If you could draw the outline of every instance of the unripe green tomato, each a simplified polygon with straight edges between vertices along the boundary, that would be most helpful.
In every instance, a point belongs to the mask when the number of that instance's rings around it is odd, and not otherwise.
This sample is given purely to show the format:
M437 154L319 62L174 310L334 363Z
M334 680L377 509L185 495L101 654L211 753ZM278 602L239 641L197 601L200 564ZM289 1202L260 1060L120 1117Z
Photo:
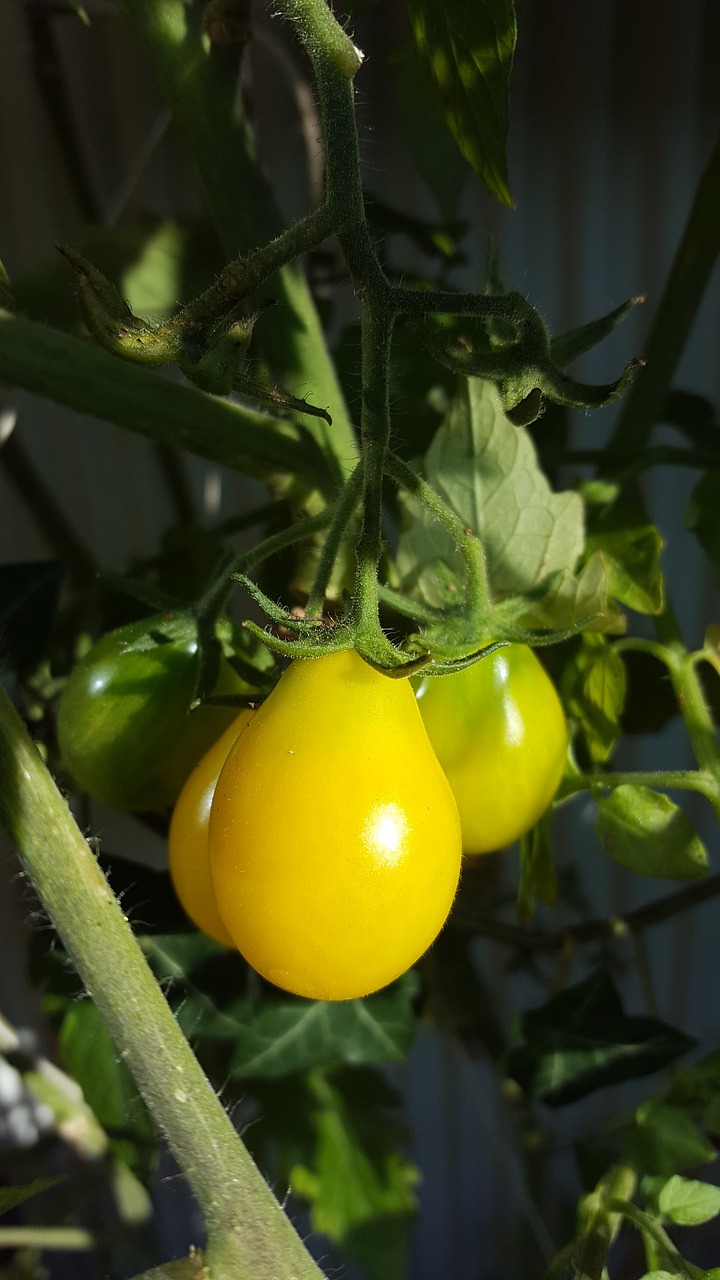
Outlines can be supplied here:
M116 808L133 812L172 806L192 768L237 716L237 708L204 705L189 711L195 691L199 661L197 640L191 632L177 634L162 614L118 629L102 637L70 673L58 706L57 731L63 763L80 787L92 796ZM223 658L215 694L247 693L248 687ZM152 635L165 631L172 637L165 643L152 643Z
M211 880L208 841L208 828L211 806L219 774L236 740L250 721L253 712L248 709L242 711L194 768L185 783L173 811L168 836L169 871L179 900L190 919L205 933L228 947L235 946L220 917Z
M342 1000L364 996L390 983L414 963L431 944L450 911L461 867L460 827L453 795L428 741L409 681L381 675L351 650L293 662L233 746L216 786L209 826L211 872L219 913L238 950L262 976L281 987L311 999Z
M503 848L530 830L550 804L563 774L568 742L567 726L563 708L553 684L532 650L525 645L512 645L498 650L461 671L423 679L417 690L418 705L431 742L455 796L461 821L464 853L475 856Z

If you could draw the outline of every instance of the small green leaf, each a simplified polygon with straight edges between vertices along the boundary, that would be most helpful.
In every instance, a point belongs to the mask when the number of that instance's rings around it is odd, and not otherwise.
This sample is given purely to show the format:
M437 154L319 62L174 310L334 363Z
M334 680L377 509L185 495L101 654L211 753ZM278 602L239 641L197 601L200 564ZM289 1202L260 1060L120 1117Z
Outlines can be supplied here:
M569 712L578 722L586 742L591 759L595 763L606 763L620 733L620 721L624 707L626 687L625 667L622 658L602 636L587 634L582 637L581 643L565 678L565 696Z
M415 1020L412 1003L417 991L416 975L411 971L386 991L363 999L341 1002L286 1000L270 1003L254 1011L246 1004L233 1013L237 1039L230 1072L237 1077L275 1077L317 1066L343 1062L354 1064L400 1061L407 1056L414 1038Z
M475 378L462 381L443 424L436 434L424 461L424 477L483 543L492 595L497 601L510 596L524 596L546 583L547 590L531 601L522 619L524 625L562 629L590 617L597 618L596 626L622 628L622 620L609 602L607 565L603 556L595 553L579 572L575 572L585 546L583 501L576 492L553 493L540 466L532 440L525 429L512 426L502 409L498 392L492 384ZM399 538L396 563L406 591L416 590L428 604L439 606L454 598L463 579L462 562L450 538L417 500L404 494L401 500L409 516ZM442 566L450 576L443 588L439 574Z
M633 1124L625 1134L625 1156L641 1173L669 1177L678 1171L711 1162L716 1158L716 1150L685 1110L651 1098L636 1110Z
M49 1188L56 1185L64 1180L60 1175L36 1180L32 1183L19 1186L0 1187L0 1214L4 1214L24 1202L40 1194Z
M442 5L433 0L408 0L411 24L417 49L443 110L446 121L463 154L480 176L490 192L511 208L512 198L508 185L506 155L509 81L517 36L517 25L513 0L443 0Z
M614 502L604 505L589 505L588 513L587 551L602 551L609 561L609 588L613 597L637 612L653 615L661 614L665 605L665 593L661 562L663 543L660 533L645 514L641 504L624 490Z
M710 1220L720 1214L720 1187L700 1181L685 1178L674 1174L668 1180L660 1192L658 1199L659 1208L663 1215L678 1225L695 1226Z
M147 1171L154 1152L155 1136L154 1127L127 1066L119 1057L113 1041L93 1003L87 999L75 1003L65 1016L59 1033L59 1052L62 1066L80 1085L87 1103L111 1140L111 1146L117 1158L141 1173Z
M562 1105L607 1085L655 1072L694 1046L694 1041L655 1018L625 1014L618 994L607 972L599 970L584 981L562 992L538 1008L519 1014L514 1031L517 1044L507 1052L502 1062L504 1073L517 1081L526 1092L550 1105Z
M706 850L685 814L666 796L649 788L632 784L621 784L608 795L598 799L597 834L604 849L616 862L640 874L654 878L677 879L699 878L707 873L708 859Z

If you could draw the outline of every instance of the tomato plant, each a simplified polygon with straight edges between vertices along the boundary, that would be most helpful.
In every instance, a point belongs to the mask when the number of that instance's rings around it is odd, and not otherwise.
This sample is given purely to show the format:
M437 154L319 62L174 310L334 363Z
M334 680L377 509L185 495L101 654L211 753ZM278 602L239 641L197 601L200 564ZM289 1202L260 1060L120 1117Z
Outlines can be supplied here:
M283 988L317 999L345 1000L368 994L402 974L430 945L446 918L456 890L460 866L460 832L454 799L427 739L410 685L378 673L350 650L317 659L293 662L233 747L218 780L210 818L211 871L220 914L238 949L263 976Z
M555 688L535 654L526 645L513 645L497 650L464 670L444 676L424 678L417 689L418 704L431 742L451 786L460 814L464 852L472 856L503 848L527 832L547 809L560 782L566 757L568 736L564 711Z
M197 685L200 658L197 637L192 628L159 615L112 631L100 639L72 670L61 696L57 719L58 742L65 765L79 786L92 796L116 808L134 811L166 808L173 803L192 768L238 713L233 708L211 705L189 710ZM249 692L247 685L223 659L214 692L229 695Z
M250 709L241 712L196 765L186 780L174 807L168 834L169 869L176 893L189 918L207 934L227 946L234 945L220 917L211 880L208 841L208 827L213 797L220 772L235 741L250 721L253 713Z

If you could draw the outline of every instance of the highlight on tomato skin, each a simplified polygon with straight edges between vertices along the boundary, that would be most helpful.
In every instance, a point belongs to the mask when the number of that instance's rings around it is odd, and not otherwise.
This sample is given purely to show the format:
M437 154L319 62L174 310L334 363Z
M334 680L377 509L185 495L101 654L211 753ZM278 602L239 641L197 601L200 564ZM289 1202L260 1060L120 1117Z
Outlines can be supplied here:
M168 836L169 871L177 897L189 918L207 935L226 946L235 947L220 917L211 880L208 841L208 828L211 806L219 774L235 742L252 718L253 712L247 709L242 711L203 757L187 779L173 811Z
M564 711L556 690L536 655L526 645L511 645L498 650L461 671L423 679L417 690L418 705L431 743L455 795L461 822L464 854L474 856L502 849L529 831L547 809L561 780L567 755L568 733Z
M237 948L259 973L277 986L312 999L348 1000L372 993L400 976L426 951L443 925L455 895L461 864L460 824L452 792L431 748L409 682L382 676L351 651L293 662L233 747L217 782L209 824L211 874L220 915Z

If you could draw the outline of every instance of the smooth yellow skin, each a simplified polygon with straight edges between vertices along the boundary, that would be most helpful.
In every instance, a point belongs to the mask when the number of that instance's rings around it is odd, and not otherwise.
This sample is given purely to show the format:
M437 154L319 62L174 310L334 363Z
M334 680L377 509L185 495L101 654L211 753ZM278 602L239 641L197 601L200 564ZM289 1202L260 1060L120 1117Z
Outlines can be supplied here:
M563 707L552 682L532 650L523 645L511 645L459 672L424 679L417 691L418 704L431 742L453 791L461 818L464 853L475 856L503 848L530 830L549 806L562 777L569 739Z
M460 825L451 790L430 747L411 687L406 680L387 678L350 651L293 662L234 746L221 772L212 806L209 831L211 870L217 903L227 931L250 964L268 980L300 996L342 1001L367 995L397 978L423 954L442 927L454 899L461 863Z
M234 944L221 919L216 902L210 874L208 839L208 826L211 806L219 774L234 743L253 715L252 710L243 710L204 756L187 779L173 811L168 837L169 870L178 899L189 917L203 932L230 948Z

